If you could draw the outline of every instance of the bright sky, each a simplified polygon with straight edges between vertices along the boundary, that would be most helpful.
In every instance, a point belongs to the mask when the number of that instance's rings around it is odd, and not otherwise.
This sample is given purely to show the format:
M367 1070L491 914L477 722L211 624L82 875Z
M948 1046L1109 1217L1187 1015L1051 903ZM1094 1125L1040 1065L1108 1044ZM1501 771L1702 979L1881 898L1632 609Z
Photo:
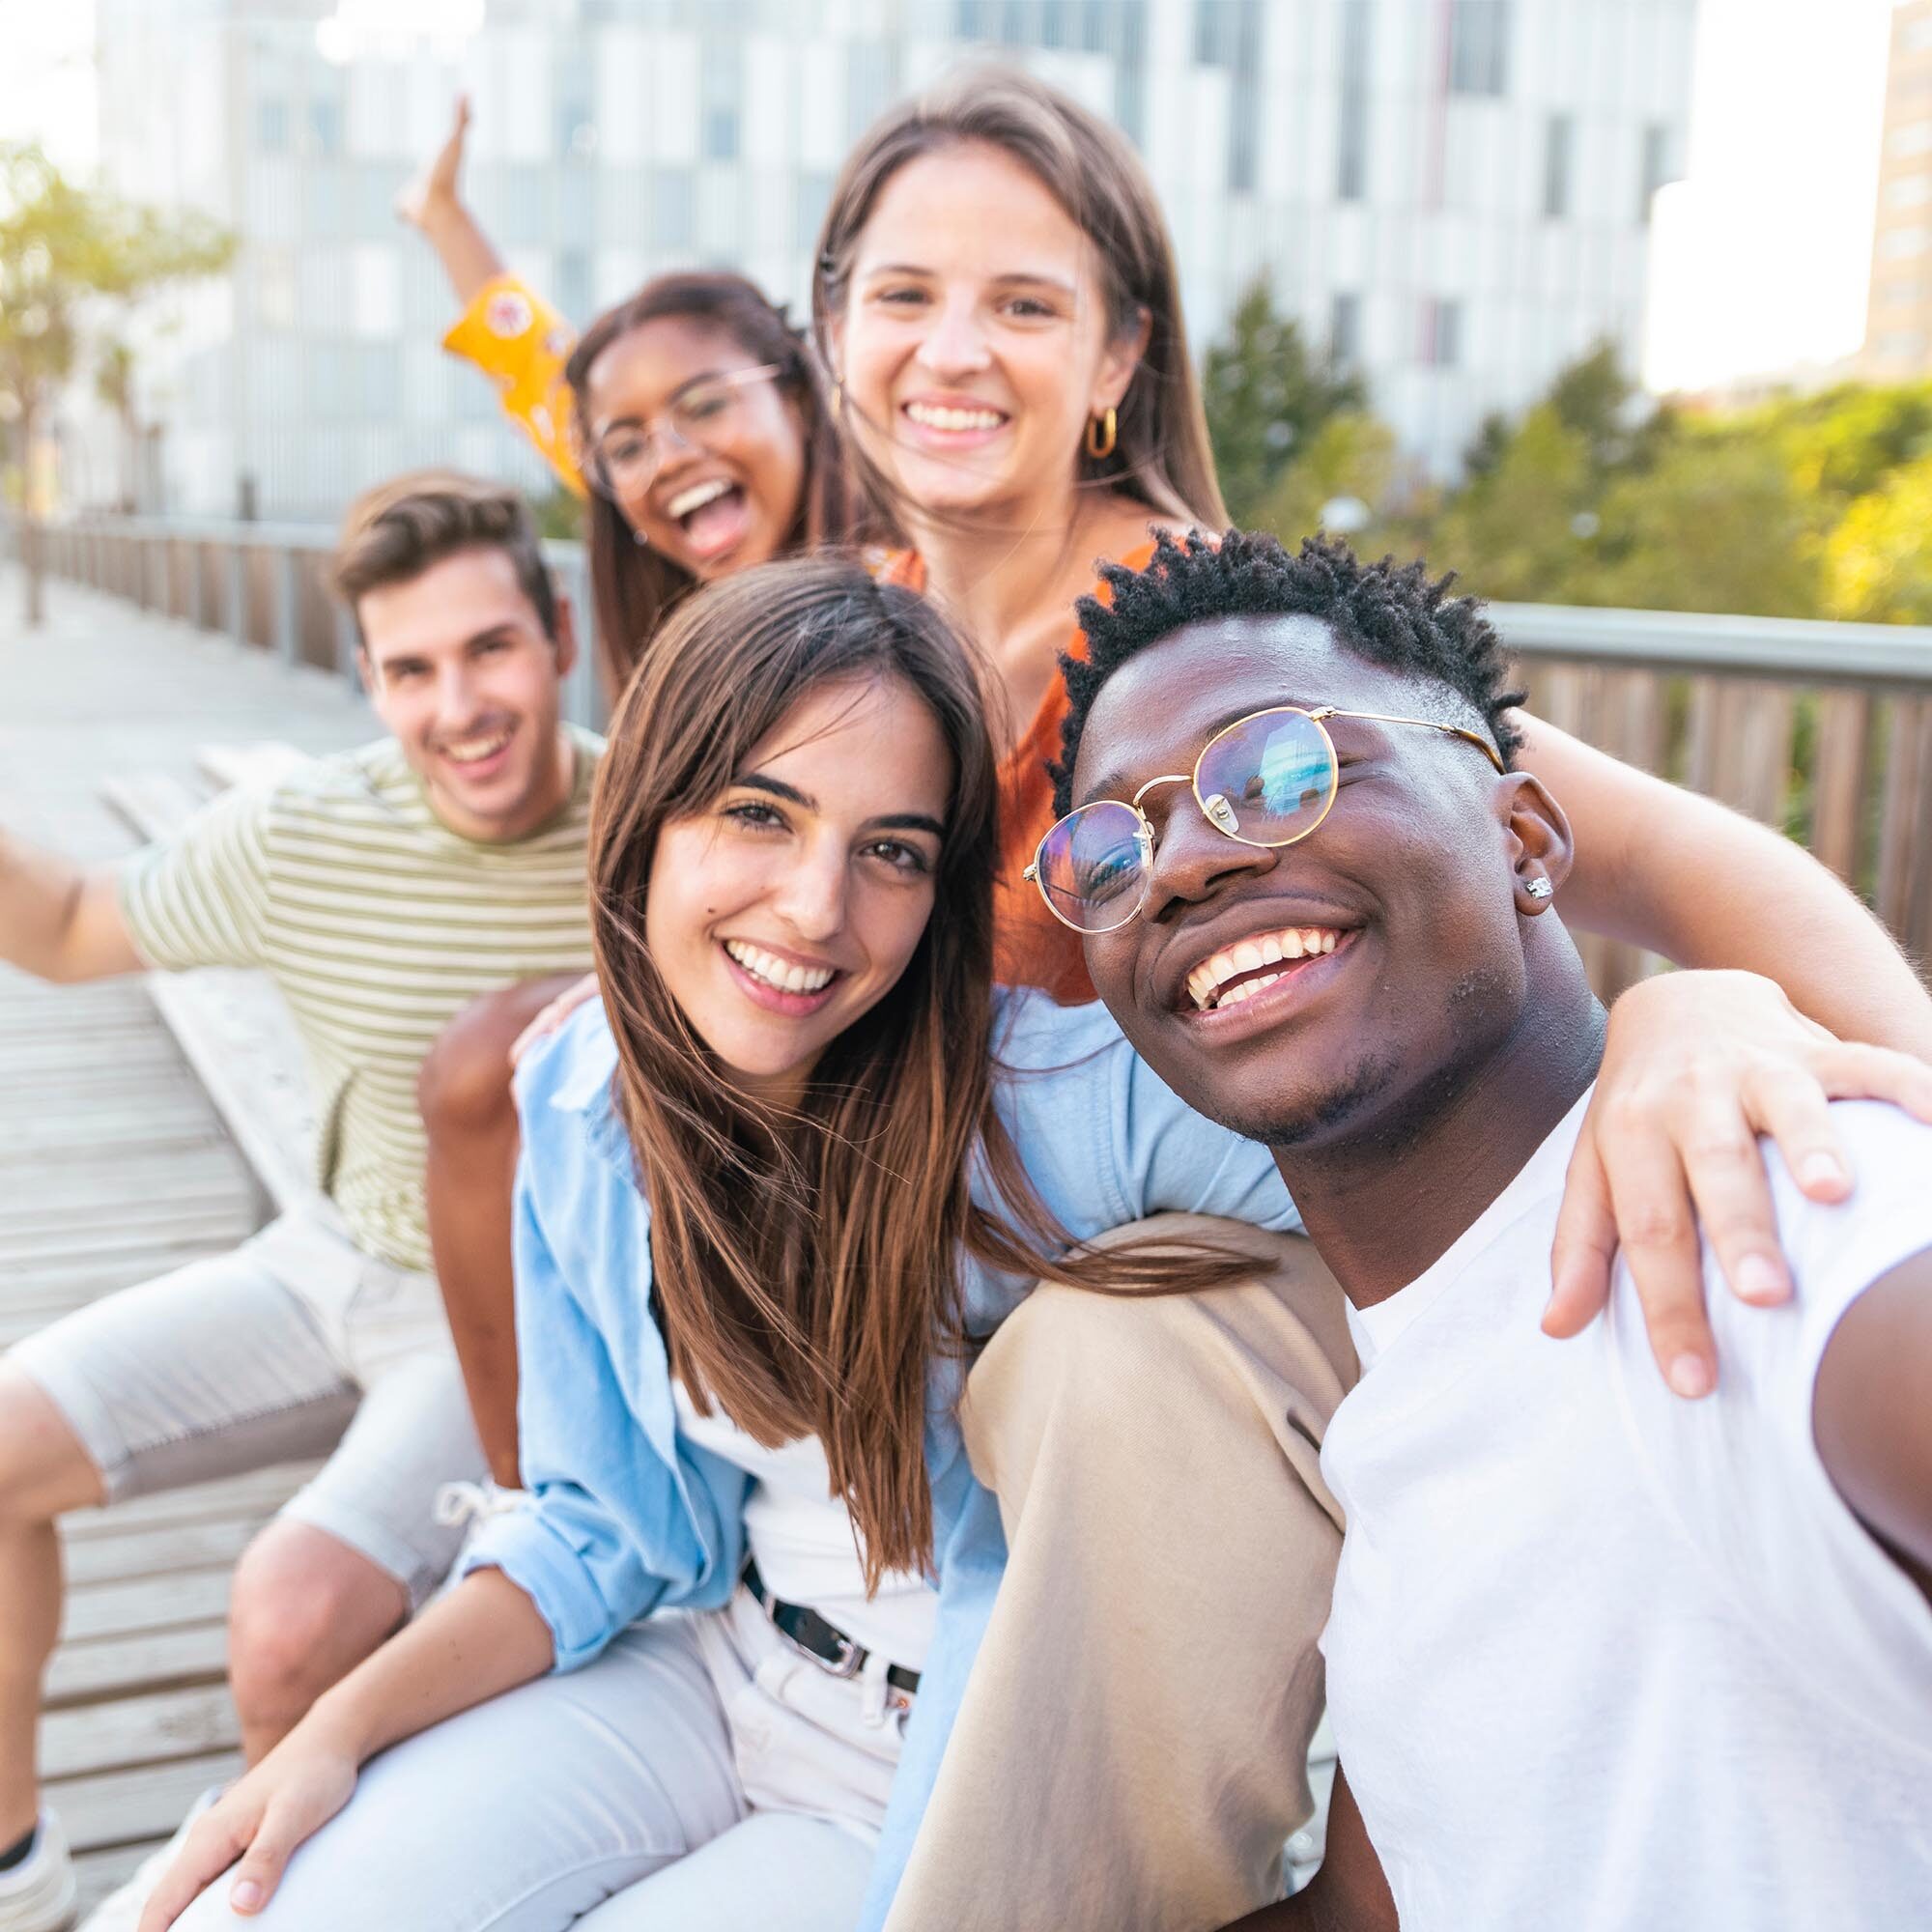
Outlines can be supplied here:
M1862 341L1883 113L1885 69L1892 0L1701 0L1688 175L1661 196L1657 207L1645 377L1654 388L1698 388L1741 377L1833 361L1856 351Z
M1701 0L1688 178L1660 198L1645 373L1654 387L1701 387L1747 376L1833 361L1856 351L1862 338L1890 0ZM62 162L85 169L95 155L97 136L90 62L94 0L0 0L0 132L43 140Z

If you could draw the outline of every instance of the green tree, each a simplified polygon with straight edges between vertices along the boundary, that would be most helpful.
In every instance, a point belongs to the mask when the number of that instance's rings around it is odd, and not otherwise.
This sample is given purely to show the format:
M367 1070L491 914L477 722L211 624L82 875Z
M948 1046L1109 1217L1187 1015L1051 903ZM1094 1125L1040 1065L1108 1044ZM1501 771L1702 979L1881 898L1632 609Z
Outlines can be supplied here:
M1825 541L1823 556L1826 614L1848 620L1932 624L1932 455L1893 470L1877 489L1856 498Z
M77 368L89 331L165 287L217 271L232 257L233 240L205 216L190 212L171 213L130 203L106 190L71 183L36 146L0 146L0 393L8 397L23 471L30 467L37 435L59 390ZM20 497L29 625L43 621L43 590L35 493L30 476L22 475Z
M1650 469L1617 477L1602 497L1598 577L1583 601L1637 608L1787 616L1814 616L1820 612L1819 513L1797 487L1779 449L1761 435L1736 435L1720 430L1689 434L1674 440Z
M1384 503L1396 471L1397 452L1395 434L1378 418L1363 411L1345 411L1327 417L1304 450L1285 469L1253 514L1251 526L1273 531L1292 548L1324 525L1366 549L1374 542L1367 534Z
M1564 422L1550 402L1533 408L1502 447L1491 471L1450 497L1430 527L1417 532L1433 562L1456 569L1472 589L1501 600L1596 602L1587 592L1594 560L1588 519L1596 492L1587 436Z
M1203 368L1204 399L1215 462L1230 515L1237 526L1249 523L1290 463L1310 444L1323 423L1340 412L1364 410L1368 395L1359 378L1340 371L1327 356L1311 353L1295 321L1278 314L1265 273L1251 285L1236 308L1226 336L1208 350Z

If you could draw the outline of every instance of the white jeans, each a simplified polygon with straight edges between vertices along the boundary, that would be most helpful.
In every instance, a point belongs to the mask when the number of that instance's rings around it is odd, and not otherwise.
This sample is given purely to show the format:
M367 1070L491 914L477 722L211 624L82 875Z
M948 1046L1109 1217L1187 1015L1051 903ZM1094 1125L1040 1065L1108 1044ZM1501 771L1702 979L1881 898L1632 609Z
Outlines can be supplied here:
M269 1908L250 1918L230 1913L224 1877L178 1920L182 1932L546 1932L576 1925L587 1932L847 1932L857 1919L901 1739L898 1720L882 1710L883 1682L840 1681L788 1647L742 1589L726 1610L699 1615L666 1614L633 1627L582 1671L540 1679L410 1739L370 1762L347 1809L296 1853Z

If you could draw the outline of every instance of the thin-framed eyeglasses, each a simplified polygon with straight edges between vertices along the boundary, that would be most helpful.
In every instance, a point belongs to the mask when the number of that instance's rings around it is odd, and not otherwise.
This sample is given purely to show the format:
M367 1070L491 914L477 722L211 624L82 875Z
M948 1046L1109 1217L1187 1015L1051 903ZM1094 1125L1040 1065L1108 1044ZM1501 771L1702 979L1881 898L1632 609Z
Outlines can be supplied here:
M632 500L648 488L665 459L671 439L690 448L709 448L743 406L745 392L752 384L781 376L781 365L765 364L700 377L680 388L657 414L643 421L623 421L604 431L587 445L584 466L586 475L606 496Z
M1468 742L1483 752L1499 775L1507 770L1500 753L1484 735L1472 729L1413 718L1317 707L1278 706L1248 714L1218 730L1203 749L1191 772L1151 778L1127 801L1101 799L1079 806L1047 831L1025 872L1060 923L1085 934L1117 930L1142 911L1151 886L1156 835L1141 802L1156 786L1186 782L1209 826L1238 843L1272 848L1296 843L1317 830L1336 802L1340 763L1325 721L1338 718L1413 726Z

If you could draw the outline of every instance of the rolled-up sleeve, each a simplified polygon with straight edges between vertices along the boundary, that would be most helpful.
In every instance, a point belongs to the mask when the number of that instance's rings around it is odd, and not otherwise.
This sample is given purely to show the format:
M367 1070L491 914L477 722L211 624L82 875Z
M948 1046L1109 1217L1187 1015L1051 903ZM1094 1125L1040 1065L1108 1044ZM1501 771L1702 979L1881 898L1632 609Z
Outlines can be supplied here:
M515 1227L520 1439L526 1496L520 1507L488 1518L460 1561L460 1574L495 1566L528 1594L553 1634L558 1669L577 1668L601 1653L617 1632L651 1609L664 1593L664 1579L651 1576L616 1511L603 1503L583 1480L590 1471L604 1472L621 1460L610 1438L612 1422L626 1407L608 1349L559 1271L534 1213L526 1174L519 1172Z
M526 1132L517 1179L514 1238L521 1461L526 1492L518 1507L488 1518L459 1563L459 1575L493 1566L528 1594L553 1634L557 1670L572 1670L595 1659L624 1627L662 1606L713 1607L726 1600L743 1563L743 1504L750 1478L723 1460L675 1438L663 1346L648 1316L647 1220L640 1199L588 1145L582 1117L550 1109L542 1097L525 1112Z

